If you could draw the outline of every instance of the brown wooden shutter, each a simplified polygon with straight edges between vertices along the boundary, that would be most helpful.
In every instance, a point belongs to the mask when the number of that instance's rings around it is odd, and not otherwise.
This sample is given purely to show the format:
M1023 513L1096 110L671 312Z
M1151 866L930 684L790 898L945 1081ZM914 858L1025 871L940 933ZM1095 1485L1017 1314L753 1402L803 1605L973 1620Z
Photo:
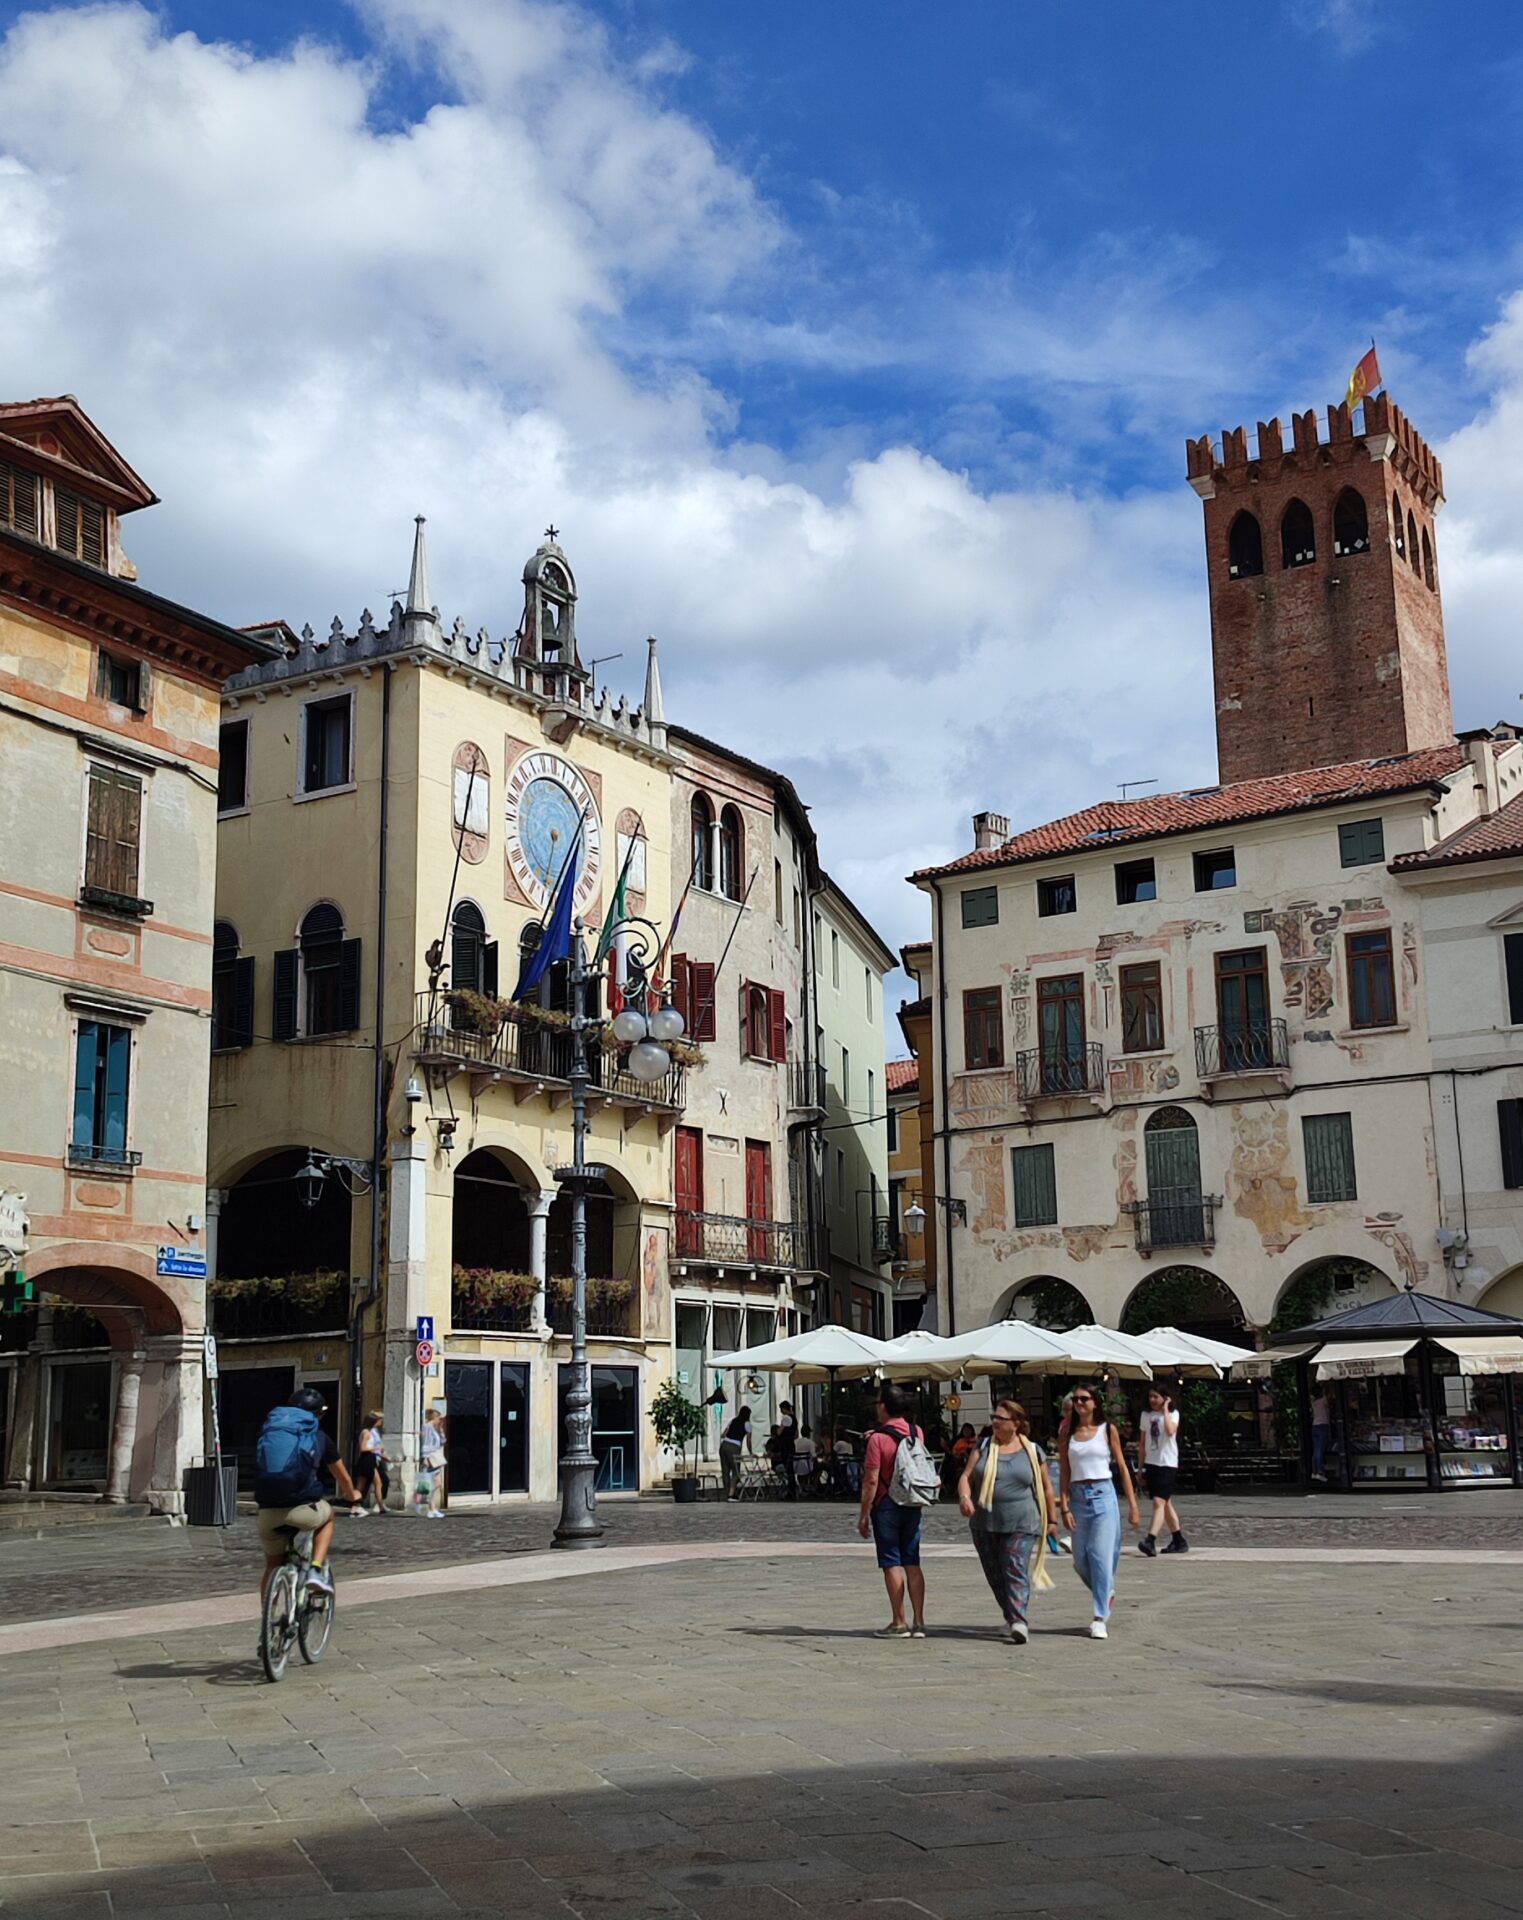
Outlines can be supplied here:
M0 462L0 521L26 536L35 539L38 533L39 483L33 474Z
M110 805L110 770L93 765L89 771L84 885L103 888L108 886L109 856L108 818Z
M113 891L128 897L136 897L139 889L139 854L141 819L142 783L134 777L118 773L112 776L112 805L110 818L112 879L107 883Z
M690 961L689 966L689 991L692 1009L691 1036L695 1042L715 1041L717 1033L716 1008L716 969L712 963Z
M672 1003L682 1017L685 1029L692 1038L695 1022L690 990L690 971L687 956L675 953L672 957L670 986Z
M771 1060L777 1063L785 1062L787 1053L785 1000L782 990L768 989L769 1052Z

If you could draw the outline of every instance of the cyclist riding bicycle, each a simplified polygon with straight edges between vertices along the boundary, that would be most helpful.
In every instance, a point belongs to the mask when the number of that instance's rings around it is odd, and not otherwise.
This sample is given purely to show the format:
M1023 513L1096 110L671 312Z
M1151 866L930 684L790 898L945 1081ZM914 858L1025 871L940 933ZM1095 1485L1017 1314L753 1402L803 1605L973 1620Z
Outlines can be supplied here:
M335 1589L326 1566L335 1528L334 1510L326 1497L321 1475L330 1475L340 1495L353 1504L359 1496L333 1438L321 1426L321 1416L328 1410L321 1394L312 1387L299 1388L286 1405L273 1409L261 1431L256 1452L255 1498L258 1504L257 1525L266 1560L261 1586L262 1600L272 1577L285 1558L292 1532L311 1531L314 1537L309 1586L329 1594Z

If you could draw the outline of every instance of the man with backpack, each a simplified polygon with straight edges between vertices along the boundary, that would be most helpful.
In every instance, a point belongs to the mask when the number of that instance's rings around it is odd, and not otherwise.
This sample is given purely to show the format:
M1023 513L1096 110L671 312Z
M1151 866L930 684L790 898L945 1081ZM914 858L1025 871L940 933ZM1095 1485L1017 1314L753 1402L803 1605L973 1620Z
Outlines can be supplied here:
M875 1631L878 1638L925 1638L923 1572L920 1565L920 1536L924 1510L936 1501L940 1487L938 1470L926 1445L924 1433L909 1421L907 1399L901 1387L885 1380L880 1389L877 1429L868 1437L864 1463L858 1529L863 1538L873 1537L891 1609L890 1625ZM905 1623L906 1591L911 1605L912 1622Z
M285 1558L291 1531L311 1531L314 1536L310 1585L322 1592L334 1592L327 1562L335 1527L334 1511L325 1495L322 1474L330 1475L340 1494L353 1505L360 1498L334 1441L320 1424L327 1407L320 1392L305 1386L269 1414L257 1442L255 1491L258 1532L267 1558L260 1591L262 1600L272 1576Z

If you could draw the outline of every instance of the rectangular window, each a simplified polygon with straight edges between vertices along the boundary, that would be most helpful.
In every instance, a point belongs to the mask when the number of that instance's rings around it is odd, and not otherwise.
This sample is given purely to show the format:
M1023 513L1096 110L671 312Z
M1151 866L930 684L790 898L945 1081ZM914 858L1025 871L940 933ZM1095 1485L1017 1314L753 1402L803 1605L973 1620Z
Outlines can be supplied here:
M831 949L832 983L835 988L840 989L840 949L838 933L832 928L830 941Z
M143 786L137 777L107 766L93 765L89 768L87 825L83 885L133 901L139 892L139 856Z
M141 663L116 657L102 650L97 654L97 669L96 690L98 697L125 708L141 710L144 704L143 698L144 676Z
M1377 818L1342 824L1338 828L1341 867L1348 868L1384 862L1383 821Z
M1508 1020L1510 1024L1523 1025L1523 934L1504 934L1504 954L1508 1007Z
M212 977L212 1052L221 1052L245 1049L253 1045L253 1009L255 962L254 956L240 956L235 948L214 954Z
M965 890L961 896L961 924L964 929L976 928L998 924L998 890L993 885Z
M1038 913L1042 918L1076 912L1076 884L1072 875L1059 878L1040 880L1037 885Z
M784 922L784 901L783 870L781 861L774 859L774 908L776 921L781 926Z
M245 719L223 724L219 730L218 814L242 810L247 804L249 722Z
M971 1070L1004 1065L1001 990L993 987L965 991L963 997L965 1068Z
M1123 1051L1130 1053L1158 1050L1164 1046L1164 1032L1160 962L1123 966L1120 971L1120 997Z
M131 1050L131 1031L94 1021L80 1021L76 1044L74 1103L70 1150L72 1157L126 1165L128 1102Z
M1347 937L1351 1025L1355 1028L1372 1028L1395 1024L1396 1012L1391 936L1388 929L1375 932L1352 934Z
M38 537L40 488L37 476L0 461L0 524L34 540Z
M1058 1220L1055 1183L1054 1149L1050 1143L1012 1149L1012 1160L1014 1179L1014 1224L1017 1228L1055 1225Z
M1218 954L1215 958L1218 1024L1218 1060L1222 1071L1231 1072L1261 1068L1271 1063L1273 1053L1269 987L1266 952L1263 948Z
M305 735L303 769L303 793L316 793L347 785L351 779L351 725L352 703L347 694L335 698L312 702L303 709Z
M1307 1198L1313 1204L1357 1199L1351 1117L1348 1112L1308 1116L1302 1119L1307 1172Z
M1038 981L1038 1027L1042 1091L1049 1093L1080 1092L1087 1090L1086 1035L1083 975L1049 977Z
M839 1207L844 1206L846 1194L846 1182L844 1150L837 1149L835 1155L835 1204Z
M841 1096L843 1105L850 1107L850 1056L848 1050L842 1045L841 1052Z
M1523 1189L1523 1101L1516 1099L1502 1099L1497 1102L1502 1166L1503 1186L1508 1189Z
M874 1071L869 1069L867 1073L867 1118L871 1121L875 1116L875 1105L876 1083Z
M1194 855L1194 878L1196 891L1209 891L1231 889L1238 883L1234 849L1227 848Z
M886 1117L887 1150L891 1155L899 1152L899 1113L897 1109L890 1107Z
M105 513L98 504L56 486L54 490L56 545L59 551L98 568L105 566Z
M802 896L796 887L792 892L792 940L796 951L802 951L803 909Z
M1118 864L1115 870L1117 904L1152 901L1157 898L1155 863L1149 858Z
M864 968L864 1008L867 1019L871 1022L873 1015L873 980L871 968Z
M816 912L812 917L814 952L814 969L817 976L823 971L823 935L820 917Z

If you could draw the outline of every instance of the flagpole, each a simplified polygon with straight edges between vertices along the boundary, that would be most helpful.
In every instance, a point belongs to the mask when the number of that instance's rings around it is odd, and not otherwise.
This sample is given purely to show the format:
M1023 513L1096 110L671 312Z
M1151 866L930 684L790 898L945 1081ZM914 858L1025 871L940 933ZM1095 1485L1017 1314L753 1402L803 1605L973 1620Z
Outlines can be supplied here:
M737 907L737 913L719 960L714 971L712 1004L717 1003L718 986L722 971L740 924L742 916L760 868L753 868L744 893ZM695 1029L699 1026L696 1006L693 1010L693 1021Z

